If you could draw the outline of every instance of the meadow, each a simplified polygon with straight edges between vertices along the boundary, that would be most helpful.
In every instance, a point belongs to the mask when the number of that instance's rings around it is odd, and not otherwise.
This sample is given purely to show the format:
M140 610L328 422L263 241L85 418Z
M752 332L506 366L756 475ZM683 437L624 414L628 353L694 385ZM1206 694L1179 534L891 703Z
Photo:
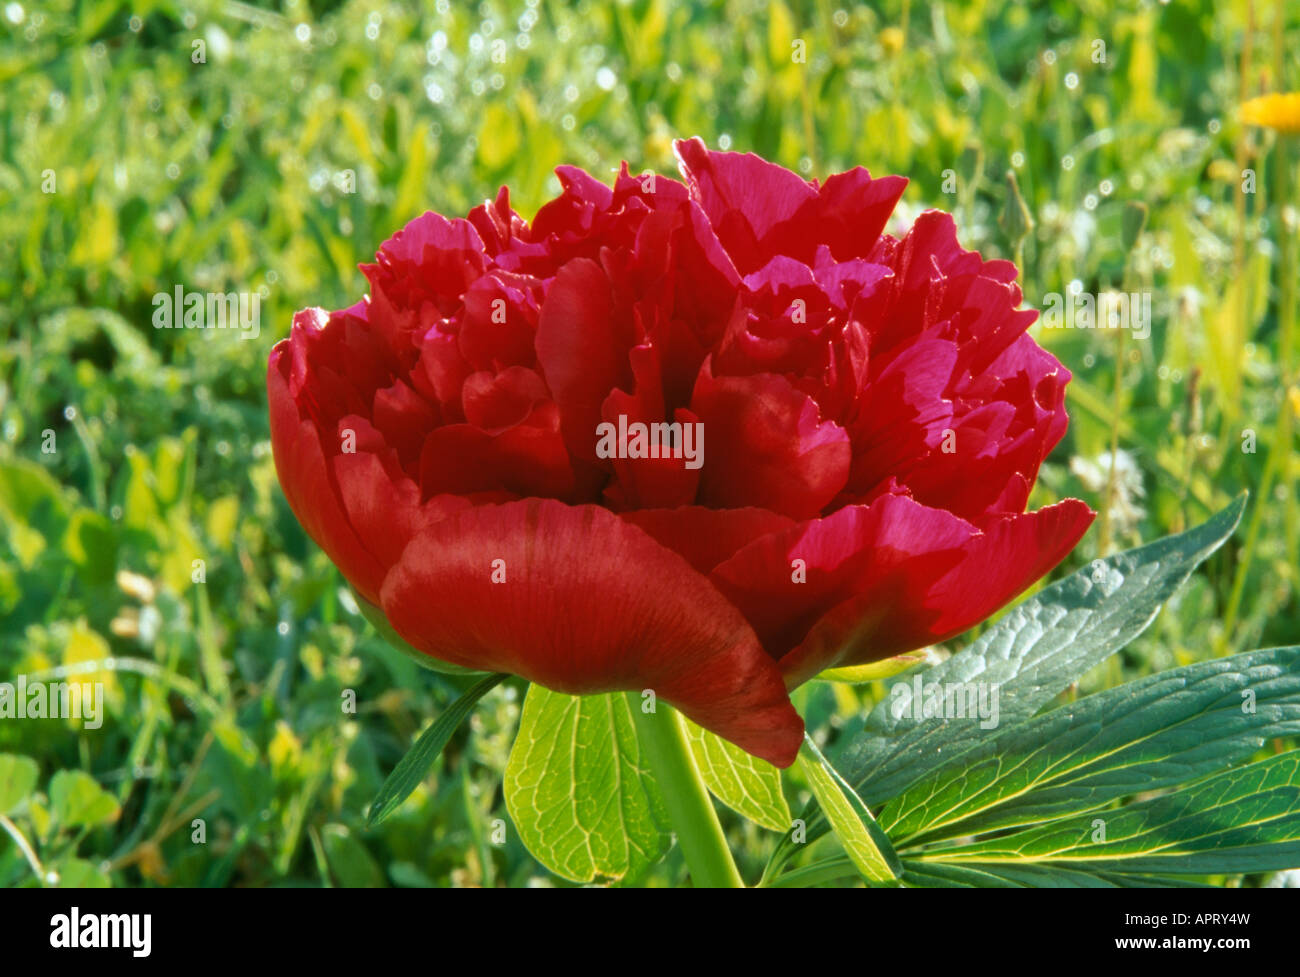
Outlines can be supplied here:
M298 525L278 485L269 445L265 376L268 353L299 308L351 306L367 288L358 268L392 232L427 209L458 216L508 184L513 206L527 217L559 189L553 168L570 162L608 180L621 164L673 174L672 139L699 134L713 148L753 151L813 178L861 165L910 179L897 219L934 207L954 212L964 246L1018 262L1027 307L1062 310L1032 333L1071 370L1069 433L1045 465L1030 507L1076 495L1104 514L1056 577L1116 551L1199 524L1248 489L1245 521L1133 645L1079 682L1076 696L1169 668L1300 639L1300 508L1295 423L1300 407L1295 330L1295 151L1285 137L1239 120L1244 98L1300 86L1300 6L1268 0L1075 0L837 3L832 0L417 2L10 0L0 16L0 675L101 681L105 722L95 731L63 718L0 722L0 886L517 886L558 884L510 830L500 787L525 687L513 679L488 694L408 802L379 827L366 827L365 808L412 740L469 682L419 670L362 619L338 572ZM159 299L189 292L256 296L258 330L158 328ZM830 744L884 687L813 682L798 689L795 705ZM1072 295L1123 292L1150 317L1143 329L1065 328ZM721 812L743 875L757 877L780 836ZM645 883L672 886L686 870L675 849ZM1284 884L1258 875L1214 877L1220 885Z

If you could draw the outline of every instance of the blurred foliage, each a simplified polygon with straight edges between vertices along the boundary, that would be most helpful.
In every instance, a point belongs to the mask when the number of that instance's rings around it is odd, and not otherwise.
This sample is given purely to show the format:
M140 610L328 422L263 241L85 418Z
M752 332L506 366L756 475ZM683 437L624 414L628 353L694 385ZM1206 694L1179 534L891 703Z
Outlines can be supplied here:
M1289 373L1280 356L1273 180L1285 146L1236 122L1247 2L1066 0L835 4L828 0L714 3L288 2L272 7L199 0L14 0L0 6L0 634L0 678L78 676L104 682L108 720L93 734L66 720L0 721L0 811L32 850L0 833L0 884L395 885L552 884L509 829L500 785L523 689L514 681L490 693L407 804L379 828L366 829L363 809L413 738L466 683L424 673L387 647L361 618L328 560L304 537L277 487L268 445L263 376L267 353L299 307L351 305L366 287L357 267L383 239L426 208L459 215L505 183L526 215L558 189L552 167L573 162L607 178L619 163L672 171L671 138L699 134L713 147L754 151L814 177L856 165L909 176L900 222L933 205L956 212L965 245L1010 258L1021 236L1026 303L1071 288L1152 292L1151 336L1128 341L1117 402L1114 333L1034 329L1073 373L1070 434L1044 469L1034 504L1076 494L1100 507L1114 422L1126 460L1111 538L1123 547L1198 523L1245 487L1259 493L1277 440ZM1247 536L1241 533L1112 667L1084 681L1084 691L1218 654L1297 639L1294 485L1277 478L1259 510L1236 617L1227 612ZM262 293L261 334L152 329L153 295L175 289ZM811 683L795 696L810 725L830 736L884 688ZM1257 4L1246 93L1272 90L1272 3ZM755 878L776 836L723 811L744 875ZM1127 202L1151 209L1145 233L1129 256L1121 243ZM1242 165L1258 172L1258 188L1236 212ZM1099 555L1093 532L1062 570ZM675 852L655 877L669 884L684 871ZM1300 45L1282 47L1293 88ZM1013 170L1025 210L1008 193Z

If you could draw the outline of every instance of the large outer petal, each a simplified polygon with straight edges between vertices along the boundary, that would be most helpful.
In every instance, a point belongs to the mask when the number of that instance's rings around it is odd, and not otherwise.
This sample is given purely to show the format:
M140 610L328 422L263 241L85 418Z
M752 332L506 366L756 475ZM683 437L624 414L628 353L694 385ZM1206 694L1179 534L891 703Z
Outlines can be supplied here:
M595 506L568 506L552 500L531 499L458 513L414 537L381 589L382 608L396 631L414 647L436 658L474 669L509 672L569 694L650 689L701 725L781 767L793 762L801 741L803 724L789 701L780 672L740 613L687 561L609 511ZM505 582L493 582L494 561L504 560Z

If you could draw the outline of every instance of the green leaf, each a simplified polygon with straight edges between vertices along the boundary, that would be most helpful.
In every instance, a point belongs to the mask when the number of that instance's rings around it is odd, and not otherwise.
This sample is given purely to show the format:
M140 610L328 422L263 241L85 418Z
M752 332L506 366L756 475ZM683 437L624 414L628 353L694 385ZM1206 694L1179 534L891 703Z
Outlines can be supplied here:
M1091 696L986 738L978 747L932 773L885 806L879 821L897 846L1030 824L1100 808L1124 796L1188 783L1250 758L1272 738L1300 733L1300 646L1259 651L1178 668Z
M816 679L856 684L871 682L894 676L931 661L931 654L927 648L917 652L913 652L861 665L823 670Z
M888 838L876 823L867 807L815 746L810 738L806 737L797 759L798 765L847 854L864 878L871 883L890 883L901 875L902 867Z
M481 679L468 689L425 730L387 778L371 805L367 821L368 827L379 824L392 814L405 800L424 777L429 767L444 748L454 732L471 712L479 699L508 676L504 673L495 673Z
M6 753L0 755L0 815L8 814L22 804L31 793L35 786L39 771L36 762L29 757Z
M1032 717L1077 678L1137 637L1151 623L1161 606L1236 529L1248 498L1244 493L1201 526L1098 561L1045 589L1010 611L967 648L920 674L923 683L983 683L999 686L999 722L1010 725ZM836 764L866 803L875 807L902 793L937 768L968 751L988 736L976 723L938 718L915 720L894 716L886 697L866 717L861 733L845 735L846 746ZM824 819L811 804L803 813L809 842L828 830ZM769 862L769 873L794 853L788 837L778 845Z
M666 852L671 842L671 827L657 786L645 767L627 696L617 693L576 697L554 692L533 684L526 697L516 738L507 765L504 789L507 808L528 850L549 870L573 882L632 881Z
M117 819L120 810L117 800L107 792L88 774L79 770L66 770L55 773L50 782L49 795L53 816L56 824L61 827L93 826Z
M96 864L79 858L68 858L55 865L53 869L58 879L56 887L70 889L111 888L111 881L107 874Z
M922 858L934 863L1025 864L1052 862L1068 868L1094 867L1113 872L1158 872L1195 875L1273 871L1300 867L1300 753L1299 749L1224 772L1178 791L1115 809L1076 816L964 846L927 852Z
M976 888L1115 888L1138 887L1146 888L1191 887L1213 888L1209 883L1148 875L1132 876L1100 872L1089 872L1044 865L982 865L974 866L931 863L904 859L903 881L906 885L917 887Z
M62 541L62 548L65 555L83 571L85 579L93 583L105 583L112 580L116 567L117 551L117 539L111 522L105 517L89 509L77 509L72 515Z
M780 771L769 763L753 756L714 734L697 726L684 717L689 745L697 766L710 792L726 806L759 825L782 833L790 829L793 818L782 790Z
M339 885L348 888L375 888L385 886L385 880L382 872L363 843L354 836L345 825L329 823L321 832L323 846L330 871Z
M1000 722L1017 723L1034 715L1080 676L1143 633L1161 607L1195 569L1229 537L1239 522L1247 499L1244 494L1202 526L1099 561L1050 586L1012 610L962 652L921 674L923 683L981 682L1000 687ZM866 722L867 736L851 744L838 766L868 804L877 804L900 793L932 770L978 744L987 734L978 724L935 717L921 720L894 716L888 698L877 705Z

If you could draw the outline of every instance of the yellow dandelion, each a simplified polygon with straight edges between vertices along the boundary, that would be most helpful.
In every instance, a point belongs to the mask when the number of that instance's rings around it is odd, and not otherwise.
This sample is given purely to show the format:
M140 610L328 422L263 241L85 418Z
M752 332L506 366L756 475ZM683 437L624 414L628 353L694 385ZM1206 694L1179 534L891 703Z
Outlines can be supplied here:
M1245 102L1241 107L1241 119L1248 124L1268 127L1283 133L1294 134L1300 133L1300 91L1291 93L1275 93L1258 97Z

